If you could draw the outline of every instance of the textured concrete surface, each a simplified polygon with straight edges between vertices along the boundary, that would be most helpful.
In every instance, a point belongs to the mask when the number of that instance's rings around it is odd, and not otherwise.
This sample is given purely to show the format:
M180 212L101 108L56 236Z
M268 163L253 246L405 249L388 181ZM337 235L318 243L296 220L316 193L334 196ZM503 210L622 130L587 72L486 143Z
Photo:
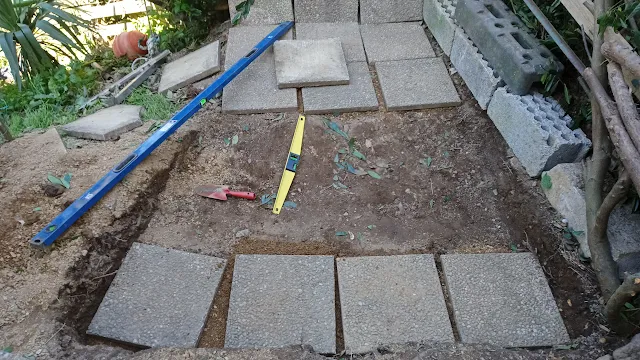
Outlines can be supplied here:
M425 0L423 10L423 18L429 29L445 54L449 56L451 52L455 32L458 27L455 23L454 17L457 0Z
M270 112L295 112L298 108L296 89L279 89L277 85L275 71L275 64L272 62L268 63L253 63L224 88L222 99L222 109L223 113L242 114L265 113Z
M274 46L276 77L279 88L293 88L314 86L341 85L349 84L349 75L342 45L338 38L318 40L289 40L277 41Z
M451 50L450 59L452 64L462 78L482 109L486 110L493 94L498 87L504 85L502 80L484 58L477 48L460 27L455 32L455 36Z
M461 101L441 57L425 59L379 62L375 65L387 110L405 110L455 106L459 105Z
M349 72L349 84L345 85L303 88L302 92L304 112L308 114L332 114L336 112L369 111L373 111L378 110L379 106L377 98L367 63L365 62L354 62L347 64Z
M632 213L633 204L628 202L613 209L610 217L607 230L607 234L609 241L612 255L618 266L619 272L622 276L625 272L634 273L640 272L640 214L636 214Z
M379 347L393 344L439 342L453 342L454 338L433 255L426 254L420 255L382 256L342 258L336 259L345 348L348 355L374 351Z
M271 348L302 344L312 346L315 352L333 354L336 350L335 298L334 281L334 258L330 256L255 255L236 255L226 331L225 348Z
M627 345L621 347L617 349L613 352L613 358L616 360L636 360L640 359L640 334L636 334Z
M46 154L48 159L54 160L59 159L63 157L67 154L67 150L58 132L54 126L51 126L48 130L41 134L36 136L38 137L33 141L34 149L40 151L44 154Z
M399 22L418 21L422 20L422 12L423 0L360 0L360 9L361 23L365 24L376 23L388 23Z
M362 62L367 61L358 23L355 22L351 23L302 23L296 24L296 40L313 40L333 38L337 38L341 40L345 58L347 62Z
M367 57L369 63L372 64L378 61L401 60L435 57L435 54L425 33L424 29L416 22L409 23L399 23L379 24L361 25L361 33Z
M226 51L225 58L225 66L228 68L246 55L276 27L269 25L267 26L237 26L229 29ZM252 63L273 63L273 46L268 49L257 59ZM280 40L289 40L293 38L291 29Z
M158 90L159 94L179 89L185 86L208 77L220 70L219 45L219 41L216 41L169 63L164 66Z
M239 23L239 26L254 25L275 25L285 21L294 21L293 5L291 0L260 0L254 2L250 9L249 15ZM230 19L233 19L237 12L235 7L243 0L228 0L229 5Z
M212 76L199 81L192 84L191 86L196 90L200 92L202 91L212 84L219 76L215 75L217 76Z
M566 343L570 340L543 271L534 255L530 253L503 253L499 254L454 254L441 256L443 272L453 308L457 329L463 343L482 343L507 347L532 347L549 346Z
M340 22L358 22L358 9L359 5L358 0L294 0L295 18L296 24L305 23Z
M213 257L195 254L138 243L134 243L131 247L87 331L88 334L147 347L196 347L226 264L225 260Z
M591 147L591 142L580 129L572 130L568 127L572 124L572 119L565 113L557 102L550 98L545 98L539 94L520 96L508 92L503 86L495 91L487 110L489 116L529 175L533 177L539 176L543 170L549 170L559 163L570 163L582 160Z
M563 163L555 166L549 171L543 173L543 176L548 175L551 180L551 188L547 189L543 187L542 189L550 203L563 218L567 219L569 225L573 230L582 232L582 234L575 236L580 244L580 251L583 256L587 258L591 258L587 237L586 210L583 167L582 163Z
M527 94L532 84L539 81L542 75L549 70L561 72L563 67L548 49L542 45L540 41L522 29L527 29L520 19L512 13L505 3L500 0L459 0L456 6L455 15L456 23L462 27L474 43L514 93L522 95Z
M120 135L142 125L140 114L143 109L141 106L127 105L117 105L100 110L93 114L81 118L63 126L61 128L67 135L80 138L99 140L114 140L118 139Z

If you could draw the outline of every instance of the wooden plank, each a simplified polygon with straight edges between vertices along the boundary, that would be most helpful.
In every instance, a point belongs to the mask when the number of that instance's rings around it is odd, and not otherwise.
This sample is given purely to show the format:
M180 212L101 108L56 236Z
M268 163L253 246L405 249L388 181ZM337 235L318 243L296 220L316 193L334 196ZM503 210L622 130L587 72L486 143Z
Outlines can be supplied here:
M91 20L114 16L123 16L129 14L135 14L145 12L146 8L144 2L141 0L123 0L125 1L120 1L97 6L93 6L89 5L80 7L80 16L86 20Z
M593 39L594 33L595 22L593 14L588 8L593 8L593 0L561 0L561 2L578 24L584 29L585 33L589 38Z

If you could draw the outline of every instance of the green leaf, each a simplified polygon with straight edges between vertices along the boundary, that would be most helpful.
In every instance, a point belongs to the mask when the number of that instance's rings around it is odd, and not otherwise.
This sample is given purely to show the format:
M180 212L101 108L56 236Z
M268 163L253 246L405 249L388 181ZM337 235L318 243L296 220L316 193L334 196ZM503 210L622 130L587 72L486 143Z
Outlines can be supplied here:
M433 208L435 204L435 200L431 199L429 202L430 209L431 208Z
M430 167L432 163L433 159L430 157L429 157L425 159L421 159L420 162L422 164L428 166L426 167Z
M13 352L13 348L10 346L6 346L8 347L5 347L1 350L6 353L11 353Z
M563 233L563 238L567 240L571 240L572 239L572 235L571 232L566 231L564 232Z
M339 176L338 175L334 175L333 179L334 181L338 181L339 180Z
M63 44L79 49L76 43L63 33L55 26L46 20L40 20L36 22L36 26L48 34L54 39L58 41Z
M48 181L54 184L60 185L64 187L62 179L60 179L56 177L51 174L48 174L47 177Z
M340 155L336 154L333 161L335 162L333 163L338 163L340 159L339 160L339 156Z
M68 189L70 188L70 183L72 176L72 174L70 173L66 173L61 180L64 187Z
M376 228L376 225L369 225L366 227L370 230L372 230Z
M238 144L239 138L237 134L232 137L232 139L231 144L234 145Z
M87 28L91 28L91 23L69 13L65 11L46 2L41 2L38 6L43 9L47 11L56 15L63 20L72 24Z
M627 302L623 305L628 309L636 309L634 305L628 302Z
M335 189L346 189L349 187L339 181L336 181L332 184Z
M242 130L246 132L249 131L249 127L248 125L244 125L242 129L244 129Z
M348 152L348 150L343 148L342 148L338 150L338 153L343 154L347 154Z
M13 35L10 33L0 32L0 49L9 62L9 66L13 77L20 90L22 87L22 81L20 75L20 69L17 54L16 45L13 39Z
M227 146L231 145L231 138L224 138L224 140L223 138L224 142Z
M37 212L42 210L41 207L36 207L32 210L35 211Z
M338 231L334 234L337 236L347 236L348 234L347 232L343 231Z
M370 176L376 179L381 179L381 176L379 174L372 170L368 170L367 172L369 176Z
M297 204L295 202L291 201L285 201L283 205L285 208L289 208L293 209L297 207Z
M577 237L578 236L580 236L584 234L584 231L572 230L571 229L571 234Z
M234 26L239 24L242 17L242 13L241 12L237 12L233 18L232 21L232 25L234 25Z
M569 104L571 103L571 95L570 95L566 84L562 84L564 85L564 95L566 103Z
M544 173L541 179L541 187L546 190L548 190L552 188L552 182L551 177L547 174L549 173Z
M340 128L338 124L332 121L327 118L325 118L323 122L330 129L339 135L345 138L346 139L350 139L348 135L341 129Z
M446 203L451 201L453 197L451 196L453 195L446 195L444 198L444 202Z
M361 160L366 161L366 156L362 154L362 153L357 150L354 149L352 152L352 155Z
M518 250L517 245L516 245L512 243L511 245L510 243L510 248L512 252L517 252Z
M446 159L447 158L450 156L450 153L447 151L444 151L443 155Z

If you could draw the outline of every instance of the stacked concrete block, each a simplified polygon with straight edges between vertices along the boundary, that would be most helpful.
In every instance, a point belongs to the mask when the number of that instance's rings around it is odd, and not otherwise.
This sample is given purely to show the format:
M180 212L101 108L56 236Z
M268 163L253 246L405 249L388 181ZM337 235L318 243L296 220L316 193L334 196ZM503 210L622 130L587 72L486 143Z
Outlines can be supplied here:
M423 0L360 0L360 7L361 23L366 24L417 21L422 20L422 12Z
M296 23L300 23L345 22L358 22L358 0L294 0L295 18Z
M461 0L457 3L455 14L456 23L463 28L489 62L498 72L513 93L523 95L528 93L532 84L539 81L546 71L558 72L562 71L563 67L546 47L541 44L537 39L525 31L525 26L515 14L500 0Z
M582 160L589 150L591 143L581 129L571 130L572 120L555 100L546 98L539 94L522 96L511 93L504 87L495 91L487 110L489 116L530 176L535 177L539 176L542 171L552 169L556 164L576 162Z
M490 100L497 88L503 84L502 80L492 67L491 68L486 60L471 40L461 28L457 28L455 32L450 58L453 65L459 74L463 79L482 109L486 110Z
M455 32L458 27L455 23L455 7L457 3L457 0L425 0L423 8L423 17L426 24L445 54L450 56Z

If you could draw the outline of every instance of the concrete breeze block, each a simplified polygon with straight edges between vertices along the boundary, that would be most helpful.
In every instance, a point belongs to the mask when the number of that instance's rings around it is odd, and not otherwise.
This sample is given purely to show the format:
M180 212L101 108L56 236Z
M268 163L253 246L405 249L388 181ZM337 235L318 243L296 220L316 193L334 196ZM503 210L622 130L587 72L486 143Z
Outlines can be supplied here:
M457 0L424 0L423 17L426 24L445 54L449 56L451 52L455 31L459 28L455 23L455 19L454 17Z
M455 32L450 58L453 65L462 78L482 109L486 110L493 94L498 87L503 85L503 81L495 71L489 65L477 48L461 28L457 28Z
M295 18L296 24L304 23L341 22L358 22L358 10L359 4L358 0L294 0Z
M360 15L362 24L417 21L422 20L422 12L423 0L360 0Z
M518 17L517 18L501 0L458 0L455 12L456 23L461 26L493 67L497 70L505 82L515 94L523 95L528 93L531 86L534 82L538 82L547 69L558 72L562 71L563 67L548 49L541 44L538 40L525 31L526 27Z
M502 87L495 91L487 110L489 116L529 175L533 177L539 176L542 171L550 169L560 163L569 163L582 160L591 147L591 142L580 129L572 130L568 127L572 124L572 120L555 100L546 98L539 94L520 96L508 92L506 88Z

